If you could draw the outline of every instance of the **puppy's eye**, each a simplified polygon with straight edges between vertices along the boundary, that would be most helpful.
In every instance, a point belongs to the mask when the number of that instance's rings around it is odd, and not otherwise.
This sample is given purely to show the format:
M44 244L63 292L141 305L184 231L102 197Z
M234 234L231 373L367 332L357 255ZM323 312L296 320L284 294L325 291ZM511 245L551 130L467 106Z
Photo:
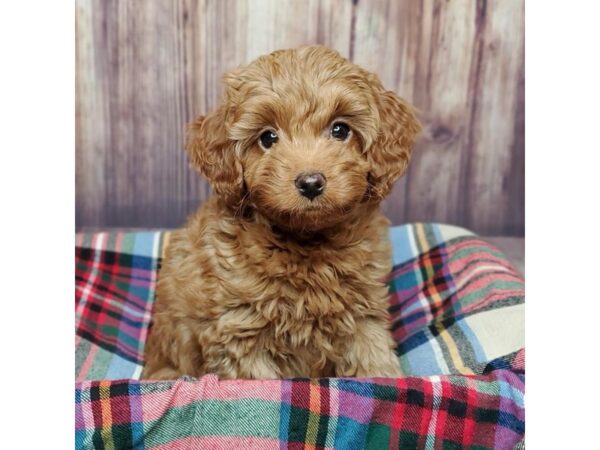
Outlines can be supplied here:
M261 147L266 150L267 149L271 148L273 144L275 144L278 140L278 136L275 132L271 130L267 130L260 135L259 139Z
M350 133L350 127L346 124L342 122L335 122L332 126L330 132L331 136L336 139L343 141L347 139Z

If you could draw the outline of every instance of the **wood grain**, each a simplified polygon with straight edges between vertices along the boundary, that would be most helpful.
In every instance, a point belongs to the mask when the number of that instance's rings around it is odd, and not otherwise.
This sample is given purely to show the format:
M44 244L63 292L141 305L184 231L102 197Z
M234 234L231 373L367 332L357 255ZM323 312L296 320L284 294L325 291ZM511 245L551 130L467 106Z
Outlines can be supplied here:
M239 0L109 0L105 1L77 0L76 5L77 66L76 83L76 226L176 227L211 193L207 183L189 168L183 149L185 124L216 106L221 92L221 73L276 49L314 43L330 46L345 56L379 74L385 86L417 105L425 127L407 175L399 182L383 208L395 223L417 220L448 222L468 227L483 234L524 234L524 22L524 0L485 1L391 0Z

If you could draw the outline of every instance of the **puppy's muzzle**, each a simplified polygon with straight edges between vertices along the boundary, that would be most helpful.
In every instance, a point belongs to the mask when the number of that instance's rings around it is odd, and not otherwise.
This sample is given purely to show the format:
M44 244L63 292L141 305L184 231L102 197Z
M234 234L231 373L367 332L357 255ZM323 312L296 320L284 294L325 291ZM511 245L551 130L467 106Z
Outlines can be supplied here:
M321 195L325 188L326 180L323 174L318 172L312 172L314 173L302 174L295 179L295 184L300 194L305 197L311 200L320 195Z

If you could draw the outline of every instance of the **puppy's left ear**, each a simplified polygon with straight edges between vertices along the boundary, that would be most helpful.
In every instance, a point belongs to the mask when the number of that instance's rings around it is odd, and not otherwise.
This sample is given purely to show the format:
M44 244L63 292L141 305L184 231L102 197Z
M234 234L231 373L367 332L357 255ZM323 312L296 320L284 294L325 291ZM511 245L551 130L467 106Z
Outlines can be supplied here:
M208 179L215 193L229 206L237 208L242 200L244 187L242 166L236 154L233 143L228 137L226 129L227 113L225 105L221 106L206 116L199 117L189 126L187 138L186 147L192 165Z
M421 126L411 105L391 91L386 91L380 88L377 94L377 98L380 120L380 126L377 139L371 145L366 155L371 166L370 175L370 183L371 195L377 200L381 200L390 192L394 182L404 174L408 165L414 143L418 134L421 130Z

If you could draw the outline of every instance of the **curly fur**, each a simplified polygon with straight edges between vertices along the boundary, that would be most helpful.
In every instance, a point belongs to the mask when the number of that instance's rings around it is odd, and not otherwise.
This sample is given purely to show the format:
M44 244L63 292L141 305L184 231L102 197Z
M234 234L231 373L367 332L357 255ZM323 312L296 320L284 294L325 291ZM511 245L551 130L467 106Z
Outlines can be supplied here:
M378 78L341 57L337 52L321 46L276 51L226 75L224 101L215 111L191 124L187 146L191 161L210 182L216 195L191 216L184 228L173 233L159 278L153 323L146 349L143 378L166 379L215 373L224 378L258 378L350 376L399 376L400 370L389 328L387 290L384 280L391 268L387 219L379 212L379 203L388 194L395 180L405 172L419 125L412 108L392 92L384 90ZM300 172L321 171L327 181L324 193L311 201L299 194L293 182ZM333 140L327 132L334 120L348 123L352 132L346 141ZM268 150L262 150L257 139L267 126L277 131L280 140Z

